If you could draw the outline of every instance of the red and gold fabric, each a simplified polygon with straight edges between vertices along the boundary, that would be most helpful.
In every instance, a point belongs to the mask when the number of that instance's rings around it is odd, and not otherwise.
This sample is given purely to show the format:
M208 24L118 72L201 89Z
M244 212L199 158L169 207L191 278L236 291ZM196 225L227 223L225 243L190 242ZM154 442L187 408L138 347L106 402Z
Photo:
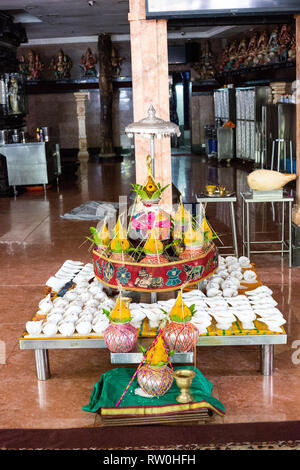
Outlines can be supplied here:
M197 257L163 264L152 264L121 261L109 258L96 251L93 252L93 256L95 275L104 285L115 288L121 285L125 290L138 291L172 291L179 288L183 285L192 285L198 283L215 272L218 265L218 253L217 249L213 243L209 243L203 251Z

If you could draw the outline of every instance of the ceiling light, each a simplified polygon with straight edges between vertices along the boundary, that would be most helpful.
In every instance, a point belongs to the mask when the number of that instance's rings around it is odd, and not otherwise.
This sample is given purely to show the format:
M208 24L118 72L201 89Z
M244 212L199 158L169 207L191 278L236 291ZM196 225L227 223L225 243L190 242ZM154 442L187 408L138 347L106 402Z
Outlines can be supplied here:
M89 0L88 3L89 6L94 6L96 2L93 0Z

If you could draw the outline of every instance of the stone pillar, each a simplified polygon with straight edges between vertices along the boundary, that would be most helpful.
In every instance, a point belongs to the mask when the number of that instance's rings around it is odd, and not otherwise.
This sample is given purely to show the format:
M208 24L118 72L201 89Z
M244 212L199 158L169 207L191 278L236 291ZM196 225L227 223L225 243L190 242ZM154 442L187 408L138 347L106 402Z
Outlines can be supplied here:
M292 211L292 263L293 266L300 266L300 15L295 15L296 29L296 171L297 175L296 184L296 199L295 204Z
M295 20L296 18L296 169L297 173L296 186L296 202L299 206L299 214L300 212L300 15L296 15ZM300 226L300 222L296 225Z
M115 156L113 148L113 133L112 120L113 98L113 85L112 80L113 76L112 59L112 47L111 36L108 34L100 34L98 37L98 45L99 67L100 71L99 76L100 106L100 155L104 157L110 157Z
M134 121L136 122L146 117L149 106L153 105L156 111L156 116L167 121L170 121L169 100L168 65L167 32L167 20L146 20L145 0L129 0L129 18L130 26L131 52L132 76L133 102ZM155 178L164 186L172 181L171 166L171 156L170 137L155 140ZM150 152L150 143L148 139L136 135L135 142L136 182L140 184L144 183L147 174L146 157ZM172 204L172 191L171 186L164 193L163 204Z
M78 129L78 141L79 149L78 158L81 163L85 163L88 161L89 155L87 148L86 121L86 109L85 104L86 100L89 96L89 93L81 92L74 92L74 96L76 100L77 109Z

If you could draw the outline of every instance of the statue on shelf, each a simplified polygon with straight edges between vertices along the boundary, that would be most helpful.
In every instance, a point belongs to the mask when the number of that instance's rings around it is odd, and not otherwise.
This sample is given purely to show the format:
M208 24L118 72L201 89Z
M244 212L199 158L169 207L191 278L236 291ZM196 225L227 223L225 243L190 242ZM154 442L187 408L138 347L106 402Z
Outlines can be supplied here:
M50 64L49 68L53 70L54 75L55 79L63 79L70 78L71 73L70 73L72 66L72 62L69 56L67 55L60 49L56 57L52 58Z
M28 73L28 70L26 62L25 57L23 54L18 60L19 66L19 71L22 75L26 77Z
M279 44L278 51L279 59L282 63L288 60L288 55L291 44L292 46L292 41L293 35L291 31L291 27L287 25L283 25L281 28L278 38L278 42Z
M279 46L278 39L278 29L279 28L275 27L270 35L269 40L267 46L268 51L266 55L266 61L267 63L271 63L278 62L278 50Z
M228 43L225 47L224 51L223 51L221 63L219 67L219 71L222 72L223 72L229 60L229 46Z
M211 51L209 41L205 42L204 47L202 54L202 62L204 71L206 78L210 79L214 78L216 72L215 67L215 58Z
M16 77L11 77L9 86L8 88L9 102L12 113L13 114L21 114L20 103L20 97L18 81Z
M85 53L81 58L81 63L80 67L83 73L83 76L88 77L97 77L97 71L95 66L97 63L97 59L96 55L92 53L90 48L88 48Z
M290 45L288 52L288 61L295 61L296 59L296 42L295 37L293 34L292 37Z
M215 68L215 59L210 49L210 45L209 42L206 42L202 50L200 62L195 64L194 64L193 68L198 74L201 80L206 80L213 79L215 76L216 71Z
M111 61L113 74L114 77L119 77L121 72L121 65L124 60L124 58L119 57L118 53L115 47L112 47Z
M247 67L252 67L254 62L254 58L257 53L258 41L258 35L255 31L249 41L247 51L246 57L244 61L244 66Z
M264 30L260 35L258 40L257 47L257 53L255 57L253 62L255 66L260 65L262 65L266 63L266 56L268 52L268 38L267 31Z
M38 80L40 77L41 72L44 68L44 64L41 61L39 55L34 52L31 48L28 52L27 57L27 59L22 55L19 61L19 70L21 74L25 76L27 80Z
M237 59L237 41L235 40L233 40L229 47L228 52L229 60L226 65L225 68L225 70L232 70L234 67L235 63Z
M247 55L247 42L246 38L243 38L240 42L237 51L237 59L234 65L235 70L236 69L238 69L243 65Z
M40 74L41 72L44 68L44 64L41 62L40 57L37 53L36 55L35 62L35 76L37 79L40 78Z

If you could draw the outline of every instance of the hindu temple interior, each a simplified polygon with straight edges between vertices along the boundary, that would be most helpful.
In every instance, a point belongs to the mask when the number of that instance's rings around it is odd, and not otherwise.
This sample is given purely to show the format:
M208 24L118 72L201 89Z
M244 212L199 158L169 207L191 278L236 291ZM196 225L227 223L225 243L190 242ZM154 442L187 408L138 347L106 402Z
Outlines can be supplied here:
M259 9L250 16L237 15L181 16L177 12L146 17L144 0L72 0L48 1L1 0L0 8L0 306L0 448L89 448L88 433L97 449L198 448L209 443L300 441L300 373L298 351L300 340L300 306L298 288L300 281L300 219L299 214L300 116L296 82L300 80L300 10L294 1L279 14L265 10L266 1L251 2ZM154 106L157 117L177 125L180 133L155 140L155 178L164 185L171 183L166 194L175 205L180 200L193 210L198 198L207 194L206 186L225 186L229 196L236 196L234 207L236 247L229 204L214 201L205 205L207 221L218 236L213 241L222 256L249 256L261 284L269 288L285 321L283 326L286 340L271 345L274 363L271 371L262 374L262 346L251 342L251 333L244 333L244 343L200 345L194 354L195 365L213 385L212 395L225 406L225 414L213 413L203 424L189 422L105 427L100 413L89 413L82 409L89 401L93 387L103 374L117 367L138 367L130 363L113 364L108 348L74 347L48 349L51 377L38 381L35 350L20 346L26 323L32 319L42 298L48 293L47 282L68 259L93 264L92 246L87 240L91 226L100 221L87 216L71 217L73 210L92 200L116 207L120 196L132 196L132 183L143 183L146 173L146 157L150 152L150 141L126 132L126 126L147 117L150 104ZM256 170L270 170L286 177L285 191L290 211L276 198L248 205L245 219L243 194L249 193L247 176ZM263 251L252 253L245 239L245 229ZM157 292L157 300L176 299L177 292ZM143 292L140 301L150 302L150 293Z

